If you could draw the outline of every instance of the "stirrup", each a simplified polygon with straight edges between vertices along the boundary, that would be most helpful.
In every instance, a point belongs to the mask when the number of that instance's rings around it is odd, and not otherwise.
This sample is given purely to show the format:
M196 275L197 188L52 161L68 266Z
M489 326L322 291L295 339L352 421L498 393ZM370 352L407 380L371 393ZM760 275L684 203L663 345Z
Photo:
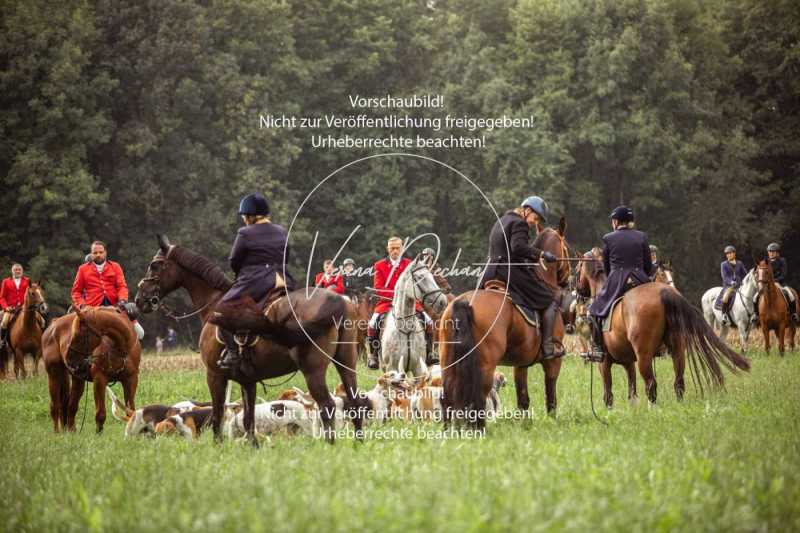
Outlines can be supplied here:
M220 357L217 362L217 366L221 369L226 370L232 370L238 367L242 360L240 354L236 353L226 346L223 350Z
M566 355L566 351L564 348L562 343L554 339L550 341L553 345L553 349L551 354L547 354L544 348L545 342L542 343L541 353L542 352L541 360L545 360L554 359L562 357Z
M580 354L587 362L594 363L601 363L604 361L607 354L603 349L597 346L591 345L589 350Z

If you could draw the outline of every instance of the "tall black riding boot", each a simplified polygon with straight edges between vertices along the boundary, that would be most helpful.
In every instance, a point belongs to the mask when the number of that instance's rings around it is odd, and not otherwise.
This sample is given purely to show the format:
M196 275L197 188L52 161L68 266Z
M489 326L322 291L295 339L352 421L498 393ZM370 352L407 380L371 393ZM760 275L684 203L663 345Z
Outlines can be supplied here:
M540 313L542 330L542 360L565 356L563 345L555 340L553 336L554 329L560 310L557 303L554 300L545 310Z
M587 355L587 360L594 362L602 362L606 355L603 338L602 323L595 315L588 315L588 320L590 327L592 339L591 340L591 347Z
M0 354L2 354L5 349L7 345L7 328L0 328Z

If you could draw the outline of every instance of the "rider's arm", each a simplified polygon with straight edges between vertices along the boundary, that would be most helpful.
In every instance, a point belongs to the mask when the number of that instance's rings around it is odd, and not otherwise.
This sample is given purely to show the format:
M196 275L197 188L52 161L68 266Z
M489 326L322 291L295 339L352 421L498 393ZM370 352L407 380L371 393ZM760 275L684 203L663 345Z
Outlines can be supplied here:
M121 266L117 265L115 279L117 295L117 300L123 300L127 301L129 296L128 288L126 282L123 271Z
M605 272L607 276L611 272L610 257L610 252L608 244L605 238L603 238L603 248L602 252L604 273Z
M509 262L515 262L513 258L522 259L529 259L535 262L539 260L542 250L532 245L530 241L529 230L528 226L524 221L520 220L512 223L509 229L510 233L509 238L509 246L511 253L511 257Z
M85 282L82 275L82 270L79 268L74 281L71 293L72 301L74 307L78 308L82 305L86 304L83 294L85 287Z
M231 268L237 276L239 272L246 254L246 240L243 236L240 229L237 235L231 250L229 258L229 263Z

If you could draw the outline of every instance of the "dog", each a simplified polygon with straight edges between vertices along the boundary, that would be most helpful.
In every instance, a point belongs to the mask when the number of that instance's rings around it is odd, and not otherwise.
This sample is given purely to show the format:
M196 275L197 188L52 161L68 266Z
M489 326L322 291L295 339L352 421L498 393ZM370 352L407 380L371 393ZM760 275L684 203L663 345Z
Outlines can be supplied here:
M314 436L314 414L308 405L292 399L281 399L255 405L254 418L254 430L257 435L266 436L284 433L289 435L302 434ZM241 411L227 419L224 425L224 434L231 439L245 435L244 420L244 413Z
M185 438L190 441L196 440L202 431L202 430L211 425L213 409L210 407L203 407L186 411L173 415L169 416L160 422L155 426L154 433L158 435L164 435L177 432Z

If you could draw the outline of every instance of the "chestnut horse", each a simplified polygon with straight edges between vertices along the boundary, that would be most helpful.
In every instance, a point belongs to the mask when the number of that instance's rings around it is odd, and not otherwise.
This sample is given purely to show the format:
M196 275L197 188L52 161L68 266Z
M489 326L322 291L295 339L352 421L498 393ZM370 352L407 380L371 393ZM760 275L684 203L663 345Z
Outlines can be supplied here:
M480 289L462 294L451 301L442 316L439 339L444 391L442 406L446 422L461 421L479 428L484 426L486 417L485 402L493 384L495 368L499 365L513 366L518 408L526 411L530 404L527 381L528 367L538 363L543 365L545 380L545 399L547 411L552 414L557 407L556 384L561 365L561 358L541 360L541 341L539 329L530 326L502 290ZM566 225L562 218L559 230L537 228L538 233L534 246L565 259L568 255L564 236ZM537 267L542 280L556 292L568 282L571 267L564 261L545 268ZM563 339L563 322L559 319L554 330L555 339Z
M24 379L27 375L24 363L24 355L30 355L33 359L33 375L38 376L39 362L42 356L42 336L45 320L44 316L47 312L47 306L40 284L31 282L25 293L22 309L19 315L14 318L8 333L9 342L6 354L1 355L4 374L6 370L6 358L13 354L14 362L14 371L16 379Z
M99 434L102 430L106 417L105 393L108 383L119 381L123 386L125 405L135 411L135 396L137 388L141 350L133 325L126 315L115 308L107 307L83 307L85 308L58 318L45 330L42 339L45 368L49 376L50 412L55 432L75 430L75 418L87 380L94 383L94 392L96 429Z
M159 306L163 297L182 286L188 290L194 305L203 322L199 343L201 355L206 367L207 381L213 404L212 426L216 440L220 440L226 389L229 379L241 384L246 436L253 446L257 446L254 428L256 386L260 381L302 371L312 397L320 407L319 411L328 441L333 443L332 418L335 412L335 403L326 385L326 371L331 360L335 363L346 393L345 408L351 411L367 403L356 396L356 331L352 312L345 299L331 291L310 289L307 297L305 289L297 290L271 304L266 316L250 307L242 306L234 311L237 324L222 323L234 331L264 327L270 330L269 338L258 337L250 349L252 354L250 360L252 371L245 374L240 370L225 370L217 366L224 346L218 339L218 326L209 322L218 303L221 297L233 285L220 268L205 258L181 247L171 245L166 237L160 236L158 251L148 267L145 278L140 281L136 301L142 312L151 312ZM353 418L356 431L360 431L362 413L358 412Z
M629 381L629 398L635 398L635 377L632 368L635 362L644 381L648 398L651 403L656 403L657 386L653 368L653 358L662 345L666 345L672 356L675 375L674 388L678 400L682 400L685 389L684 375L687 353L691 364L690 368L701 391L705 383L720 386L724 384L723 365L734 373L740 370L750 370L750 361L732 350L720 340L705 320L700 311L694 307L676 290L668 285L658 282L649 282L630 289L614 307L611 316L611 330L602 334L608 354L601 366L604 382L606 404L612 403L610 364L615 363L625 366ZM593 283L593 296L601 288L605 275L600 268L590 269L584 264L580 273Z
M583 297L593 299L602 287L606 280L606 276L602 266L602 256L600 248L594 248L584 256L584 260L579 262L579 272L576 291ZM636 402L638 398L637 392L635 360L617 361L610 357L606 357L603 362L599 364L599 369L604 385L604 404L611 409L614 401L612 383L612 364L622 365L625 370L628 382L628 400L632 403ZM588 303L584 308L584 320L589 307Z
M784 297L774 280L772 269L768 262L762 259L758 262L757 275L759 305L758 309L761 329L764 337L765 349L768 355L770 350L770 331L775 331L778 343L779 355L784 356L785 346L785 335L788 331L790 342L790 348L793 352L795 348L795 336L796 330L795 325L790 316L788 305Z

